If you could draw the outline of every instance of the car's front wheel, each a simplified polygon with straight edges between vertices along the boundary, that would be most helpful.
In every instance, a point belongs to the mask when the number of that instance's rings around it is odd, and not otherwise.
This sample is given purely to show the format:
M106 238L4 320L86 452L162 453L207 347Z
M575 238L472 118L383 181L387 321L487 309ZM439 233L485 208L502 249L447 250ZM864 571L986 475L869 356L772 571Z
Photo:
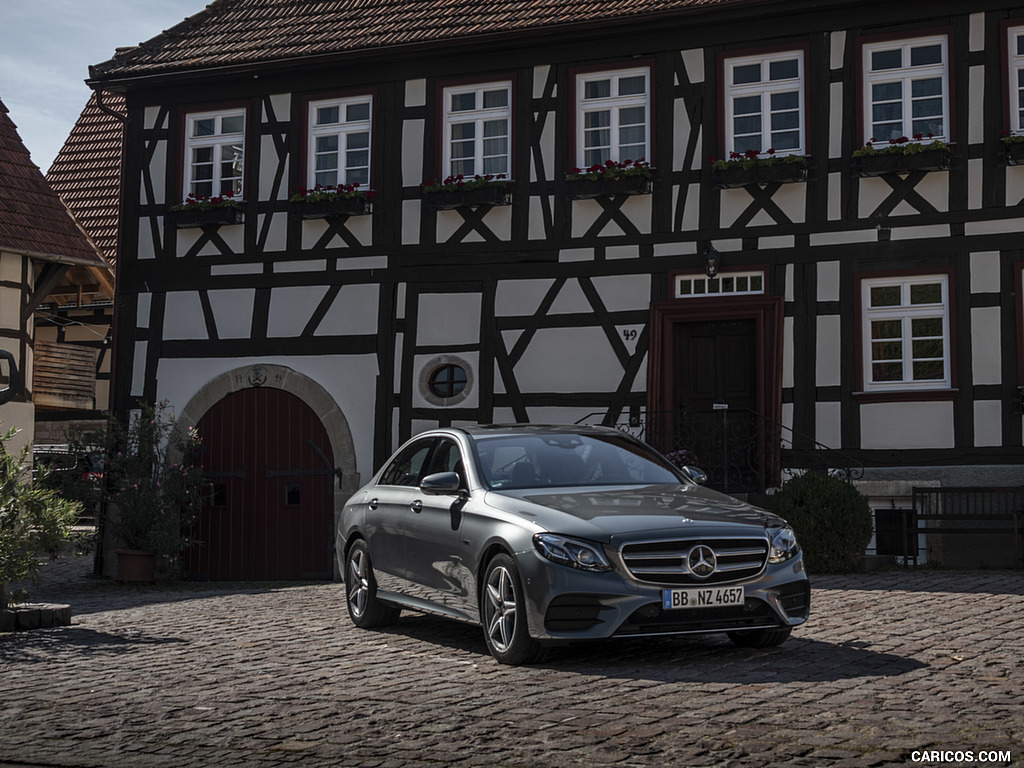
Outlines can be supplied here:
M361 539L353 543L346 559L346 572L345 576L347 607L350 618L355 625L362 628L380 627L392 624L399 618L400 608L383 603L377 596L377 585L373 570L368 545Z
M518 568L513 558L505 554L498 554L490 561L485 572L481 597L481 614L487 646L493 657L501 663L513 665L535 663L542 661L547 649L529 635L525 610L525 599L522 591Z
M792 629L788 627L784 628L768 628L752 630L740 630L727 633L731 641L736 645L741 647L760 648L777 646L789 639Z

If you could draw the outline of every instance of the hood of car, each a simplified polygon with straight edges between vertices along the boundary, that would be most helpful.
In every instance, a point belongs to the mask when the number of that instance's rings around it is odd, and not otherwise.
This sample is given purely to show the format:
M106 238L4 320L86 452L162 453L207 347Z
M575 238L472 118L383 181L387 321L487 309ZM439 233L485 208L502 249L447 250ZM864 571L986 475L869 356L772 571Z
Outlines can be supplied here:
M786 524L778 516L729 496L698 486L655 485L578 489L529 489L492 492L512 502L509 509L552 531L598 539L616 539L624 535L644 534L695 535L740 535L761 532L766 528Z

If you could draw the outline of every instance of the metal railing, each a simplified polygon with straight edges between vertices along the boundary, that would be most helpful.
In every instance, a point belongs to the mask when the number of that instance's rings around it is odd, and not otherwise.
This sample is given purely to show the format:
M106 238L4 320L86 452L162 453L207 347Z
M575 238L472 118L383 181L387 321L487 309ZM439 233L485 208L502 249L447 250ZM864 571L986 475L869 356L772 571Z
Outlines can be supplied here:
M829 447L753 410L742 408L730 408L721 403L710 413L694 413L643 410L622 417L600 412L588 414L576 423L615 427L645 441L670 458L685 457L686 461L699 467L708 475L708 486L727 493L763 493L782 484L782 476L813 469L838 475L849 481L861 479L864 473L863 465L843 452Z

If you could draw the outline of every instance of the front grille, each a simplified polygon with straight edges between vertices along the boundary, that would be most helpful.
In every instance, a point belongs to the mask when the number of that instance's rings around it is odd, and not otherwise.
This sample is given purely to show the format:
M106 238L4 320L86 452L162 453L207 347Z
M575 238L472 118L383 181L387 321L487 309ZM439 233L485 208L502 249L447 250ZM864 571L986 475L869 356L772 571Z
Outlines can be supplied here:
M690 584L716 584L749 579L761 573L766 564L769 546L768 541L762 537L741 539L678 539L626 544L621 549L621 555L627 569L638 580L661 584L683 585ZM693 575L687 564L687 555L696 545L706 545L714 551L717 563L715 572L703 579Z
M588 595L566 594L554 598L549 605L545 617L545 628L551 632L561 632L582 631L590 629L599 624L601 611L612 610L609 606L602 604L600 596Z
M778 626L779 622L771 608L762 600L750 598L741 606L664 610L659 603L650 603L635 611L616 631L616 636L669 633L708 632L770 626Z

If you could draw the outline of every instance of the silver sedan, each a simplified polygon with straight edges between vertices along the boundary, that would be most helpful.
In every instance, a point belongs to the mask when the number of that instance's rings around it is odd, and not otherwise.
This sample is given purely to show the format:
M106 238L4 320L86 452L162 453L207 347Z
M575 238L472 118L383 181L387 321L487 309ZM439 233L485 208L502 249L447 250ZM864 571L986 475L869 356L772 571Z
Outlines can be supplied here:
M488 649L500 663L536 663L553 644L615 637L724 632L738 645L761 647L780 644L809 616L810 589L797 539L784 519L698 485L699 469L677 469L646 444L611 428L516 425L448 428L429 431L410 440L344 505L336 532L337 555L346 585L348 613L356 626L370 628L394 623L404 608L482 624Z

